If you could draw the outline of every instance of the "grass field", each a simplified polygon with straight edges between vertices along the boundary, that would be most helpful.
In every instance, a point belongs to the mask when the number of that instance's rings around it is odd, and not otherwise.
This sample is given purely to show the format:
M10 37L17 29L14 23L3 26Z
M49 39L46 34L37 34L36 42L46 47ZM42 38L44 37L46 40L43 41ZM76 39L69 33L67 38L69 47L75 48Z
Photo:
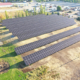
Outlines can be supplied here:
M24 62L22 58L21 59L21 55L16 55L15 50L14 51L15 46L12 44L6 44L8 45L4 45L0 47L0 61L4 60L5 61L9 63L10 67L8 71L4 73L0 74L0 80L54 80L52 79L57 80L55 79L59 80L60 76L56 71L48 71L48 67L46 66L42 66L36 69L34 69L34 70L29 72L23 73L20 67L21 64L24 64Z
M25 78L26 76L27 75L23 74L23 72L18 69L19 62L23 61L21 60L23 59L19 56L16 56L16 53L14 51L15 46L11 45L8 45L0 47L0 62L2 60L7 61L10 65L10 70L9 68L8 72L1 74L0 75L0 80L23 80L27 79Z

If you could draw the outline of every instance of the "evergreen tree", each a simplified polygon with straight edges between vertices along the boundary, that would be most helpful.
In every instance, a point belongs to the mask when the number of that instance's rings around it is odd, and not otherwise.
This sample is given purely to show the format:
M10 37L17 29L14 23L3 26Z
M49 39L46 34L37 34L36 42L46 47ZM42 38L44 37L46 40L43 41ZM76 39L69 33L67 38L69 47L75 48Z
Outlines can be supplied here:
M36 12L36 8L34 8L34 15L38 14Z
M18 15L16 11L15 14L15 18L18 18Z
M21 11L18 12L18 17L22 17Z
M24 13L22 11L22 17L25 17Z
M46 15L47 15L47 12L43 13Z
M60 15L59 11L57 14L58 15Z
M53 10L52 13L53 14L54 14Z
M44 14L44 9L41 4L40 9L40 14Z
M5 11L6 20L7 19L9 19L9 17L7 13L7 11Z
M26 17L27 16L29 16L29 13L27 9L25 12Z
M0 16L0 22L2 22L2 16Z

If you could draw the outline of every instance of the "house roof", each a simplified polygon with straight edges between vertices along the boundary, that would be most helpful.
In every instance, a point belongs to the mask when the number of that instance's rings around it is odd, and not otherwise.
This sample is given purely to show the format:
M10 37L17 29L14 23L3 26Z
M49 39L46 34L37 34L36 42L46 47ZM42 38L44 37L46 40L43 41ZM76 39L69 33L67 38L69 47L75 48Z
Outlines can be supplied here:
M0 6L8 5L12 5L12 3L8 3L10 2L6 3L0 3Z

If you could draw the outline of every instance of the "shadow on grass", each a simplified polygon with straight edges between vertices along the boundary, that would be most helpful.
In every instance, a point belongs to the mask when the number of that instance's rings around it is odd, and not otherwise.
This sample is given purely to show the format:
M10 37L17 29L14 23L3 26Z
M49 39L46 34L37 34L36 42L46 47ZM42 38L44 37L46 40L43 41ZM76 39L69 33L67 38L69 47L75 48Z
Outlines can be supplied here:
M1 56L0 58L12 57L18 56L17 55L15 51L13 52L12 52L8 54ZM5 52L5 51L4 50L4 52Z
M17 68L21 68L21 69L27 66L25 65L24 61L22 61L20 62L15 64L11 66L10 65L10 69Z
M2 47L8 47L14 45L12 43L9 43L2 45Z
M9 34L9 31L7 31L0 33L0 34L5 35L5 34Z
M12 45L14 44L9 43L1 46L4 47L8 47L10 51L10 53L8 53L2 56L0 56L0 58L10 57L14 57L18 55L16 53L13 49L16 47ZM4 49L1 50L5 53L6 53L6 50ZM12 48L13 52L11 50Z
M4 42L4 45L1 47L8 47L14 44L18 43L18 39L15 40L8 43Z
M12 38L11 35L9 36L5 36L7 37L2 38L2 41L4 41Z

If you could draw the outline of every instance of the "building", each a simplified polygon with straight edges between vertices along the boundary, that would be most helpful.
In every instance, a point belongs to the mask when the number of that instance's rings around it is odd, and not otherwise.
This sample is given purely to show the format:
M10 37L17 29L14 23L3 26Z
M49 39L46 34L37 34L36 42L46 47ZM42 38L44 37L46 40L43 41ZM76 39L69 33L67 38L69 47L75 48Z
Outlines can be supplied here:
M76 14L79 16L80 16L80 11Z
M28 6L28 3L13 3L13 5L15 5L19 7L20 7Z
M7 2L9 3L0 3L0 7L12 7L13 5L14 4Z

